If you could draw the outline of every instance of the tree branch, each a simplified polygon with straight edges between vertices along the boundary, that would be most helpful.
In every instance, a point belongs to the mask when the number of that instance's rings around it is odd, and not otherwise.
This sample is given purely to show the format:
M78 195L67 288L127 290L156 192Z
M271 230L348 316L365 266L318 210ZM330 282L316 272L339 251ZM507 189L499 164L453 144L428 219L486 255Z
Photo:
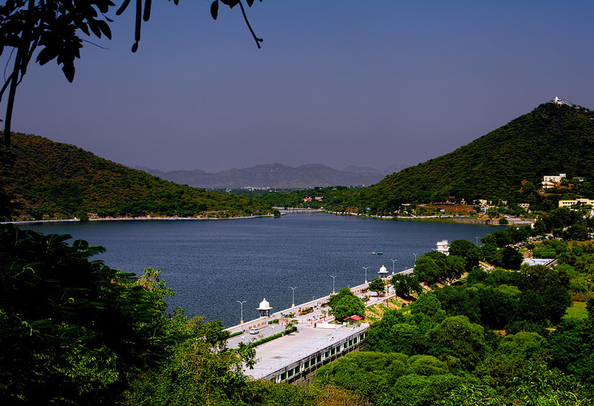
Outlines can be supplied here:
M239 3L244 19L255 41L258 48L261 49L261 48L260 42L264 42L262 38L258 38L255 33L250 24L248 19L243 5L241 1L241 0L239 2Z

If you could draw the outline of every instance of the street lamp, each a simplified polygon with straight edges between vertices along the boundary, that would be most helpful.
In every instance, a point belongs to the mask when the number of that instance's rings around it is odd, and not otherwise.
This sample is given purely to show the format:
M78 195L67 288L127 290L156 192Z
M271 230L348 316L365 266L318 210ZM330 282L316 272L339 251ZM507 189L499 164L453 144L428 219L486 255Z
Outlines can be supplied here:
M392 275L396 274L395 273L395 262L398 260L394 259L391 259L391 260L393 263L393 268Z
M479 241L478 243L479 238L480 237L476 236L475 235L476 245L479 245Z
M240 303L240 324L243 324L243 304L247 302L245 301L238 301L236 302Z
M292 289L292 303L291 307L295 307L294 300L294 295L295 289L298 287L293 287L289 286L290 289Z
M362 267L365 271L365 284L369 283L368 282L367 277L367 269L370 267Z
M417 255L416 253L415 253L412 254L415 256L415 261L416 263Z
M337 276L330 275L333 279L333 283L332 294L335 294L335 279Z

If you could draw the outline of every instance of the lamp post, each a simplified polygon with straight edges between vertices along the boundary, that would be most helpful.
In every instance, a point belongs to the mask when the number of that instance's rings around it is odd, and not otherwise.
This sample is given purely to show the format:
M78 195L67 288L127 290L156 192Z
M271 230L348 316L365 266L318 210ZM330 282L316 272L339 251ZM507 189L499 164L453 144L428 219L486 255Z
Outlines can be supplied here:
M368 282L367 277L367 269L370 267L362 267L365 271L365 284L369 283Z
M477 236L475 236L476 245L478 246L479 244L478 239L479 241L479 237Z
M240 324L243 324L243 304L247 302L245 301L238 301L236 302L240 303Z
M417 255L418 254L414 253L413 254L415 257L415 262L416 264Z
M332 294L335 294L335 280L336 276L330 275L333 279L332 292Z
M393 266L392 275L396 274L395 273L395 262L398 260L394 259L391 259L392 263L393 261Z
M290 289L292 289L292 303L291 307L295 307L294 300L294 295L295 289L298 287L293 287L289 286Z

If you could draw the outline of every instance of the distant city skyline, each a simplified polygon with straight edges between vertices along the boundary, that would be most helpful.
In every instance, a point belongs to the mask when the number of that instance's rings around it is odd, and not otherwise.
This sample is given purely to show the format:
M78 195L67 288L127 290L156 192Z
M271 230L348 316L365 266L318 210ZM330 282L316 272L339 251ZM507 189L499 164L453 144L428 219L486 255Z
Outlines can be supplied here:
M94 40L82 49L73 85L68 83L54 61L43 67L32 64L17 94L13 130L44 136L54 141L73 144L118 163L167 171L200 169L209 172L277 163L294 167L319 163L340 170L350 165L372 167L381 171L390 166L410 166L453 151L556 97L594 109L594 2L582 0L458 1L416 1L292 0L255 2L247 12L256 34L265 39L258 51L238 9L221 8L217 22L210 19L209 2L181 1L177 7L171 2L155 2L151 20L144 25L138 53L129 52L133 41L133 10L113 19L113 41ZM8 62L9 51L0 56L3 66Z

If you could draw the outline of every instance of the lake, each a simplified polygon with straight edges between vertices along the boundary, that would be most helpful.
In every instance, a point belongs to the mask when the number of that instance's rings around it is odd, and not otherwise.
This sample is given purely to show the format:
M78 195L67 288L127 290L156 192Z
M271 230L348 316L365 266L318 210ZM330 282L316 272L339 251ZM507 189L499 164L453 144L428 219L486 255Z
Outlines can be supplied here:
M240 317L240 304L236 301L246 301L243 306L244 320L251 320L258 316L256 309L263 298L267 299L275 311L288 308L291 304L294 286L295 303L299 304L331 293L334 284L336 289L358 285L365 281L364 267L368 267L367 279L371 281L383 264L392 273L412 267L416 256L435 249L437 241L445 239L451 241L463 238L472 242L500 228L491 226L373 219L339 216L322 213L302 214L291 214L277 218L194 221L190 220L168 221L128 221L65 223L19 226L45 233L70 234L75 239L85 239L91 244L105 247L107 252L92 258L102 260L111 267L139 274L147 267L160 269L162 278L177 294L168 300L171 306L184 308L188 316L201 315L208 320L221 319L226 326L238 324ZM381 251L384 255L372 255L372 251Z

